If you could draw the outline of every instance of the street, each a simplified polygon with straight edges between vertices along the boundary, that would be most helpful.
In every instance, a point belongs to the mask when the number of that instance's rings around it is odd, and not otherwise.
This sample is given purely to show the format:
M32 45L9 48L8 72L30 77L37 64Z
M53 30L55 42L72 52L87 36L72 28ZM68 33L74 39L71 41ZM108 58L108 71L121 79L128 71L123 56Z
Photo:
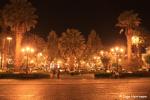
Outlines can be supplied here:
M135 79L87 79L51 79L31 80L25 80L1 79L0 82L0 100L150 100L150 78L139 78Z

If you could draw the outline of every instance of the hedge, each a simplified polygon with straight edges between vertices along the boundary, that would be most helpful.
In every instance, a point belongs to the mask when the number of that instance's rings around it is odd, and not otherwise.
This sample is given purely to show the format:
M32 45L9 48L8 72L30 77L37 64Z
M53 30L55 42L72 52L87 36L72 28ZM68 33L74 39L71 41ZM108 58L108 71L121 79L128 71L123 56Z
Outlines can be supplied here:
M119 77L123 78L130 77L150 77L150 72L135 72L133 73L121 73Z
M95 78L111 78L112 77L112 73L95 73L94 77L95 75Z
M50 78L50 75L45 73L31 73L27 74L21 73L15 74L17 73L0 73L0 79L36 79L47 78L45 79Z
M136 78L141 77L150 77L150 72L136 72L132 73L120 73L119 76L115 76L114 74L110 73L95 73L95 78L134 78L138 77Z

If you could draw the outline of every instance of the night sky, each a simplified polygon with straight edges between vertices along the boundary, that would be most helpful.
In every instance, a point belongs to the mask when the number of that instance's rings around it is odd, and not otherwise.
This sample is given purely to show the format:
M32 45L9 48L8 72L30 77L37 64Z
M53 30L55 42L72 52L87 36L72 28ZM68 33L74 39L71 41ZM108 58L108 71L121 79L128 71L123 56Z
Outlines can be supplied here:
M37 8L37 13L39 17L37 26L32 31L45 38L46 38L47 34L52 30L54 30L59 34L60 34L68 28L76 28L80 30L85 36L93 29L95 29L100 36L104 44L109 44L116 43L124 38L124 35L120 35L119 32L119 28L115 27L115 25L117 22L117 18L122 11L134 9L133 10L138 13L142 19L142 26L146 28L146 29L150 29L150 16L149 12L150 10L150 6L148 0L29 0L32 2L33 6ZM0 7L2 8L8 1L9 0L0 0Z

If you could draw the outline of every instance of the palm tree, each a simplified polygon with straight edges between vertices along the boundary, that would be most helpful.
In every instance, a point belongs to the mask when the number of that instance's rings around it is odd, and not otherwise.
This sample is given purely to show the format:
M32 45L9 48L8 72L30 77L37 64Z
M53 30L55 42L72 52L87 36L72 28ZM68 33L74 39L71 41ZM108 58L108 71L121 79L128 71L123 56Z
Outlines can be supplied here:
M80 31L79 31L75 29L67 29L67 31L62 33L62 35L59 41L59 47L60 53L65 60L66 57L69 62L70 68L71 70L75 70L74 69L75 60L78 60L81 56L85 47L85 40L83 36Z
M9 28L4 21L2 14L2 10L0 10L0 34L1 48L1 52L3 63L3 64L5 67L7 62L7 58L8 54L7 56L8 52L7 50L8 48L6 38L6 37L12 35L10 34L11 32Z
M99 36L96 32L95 30L92 30L88 36L88 39L86 44L86 48L84 52L84 57L87 61L91 62L94 55L98 53L100 50L101 48L102 50L102 44L101 40Z
M133 35L133 32L132 31L137 27L138 27L141 22L141 20L138 15L138 13L134 13L134 11L132 10L128 11L126 11L120 14L120 16L118 18L118 22L116 26L118 26L124 30L127 40L127 50L128 62L132 61L131 60L131 56L132 52L131 47L132 49L132 43L131 39ZM119 31L122 32L122 31L123 30Z
M48 59L49 61L53 61L57 56L58 58L58 37L55 31L52 31L49 33L48 40L47 50L48 54Z
M102 44L101 40L99 36L96 32L95 30L92 30L90 34L88 35L87 48L88 49L89 49L90 54L93 54L100 50L102 48Z
M37 19L37 15L35 15L35 12L36 10L28 0L10 0L10 3L5 6L2 12L2 16L4 20L4 23L11 28L11 30L15 33L16 39L15 57L15 63L16 69L18 69L20 65L20 58L21 44L23 36L24 33L31 30L31 28L34 28L37 22L36 19Z

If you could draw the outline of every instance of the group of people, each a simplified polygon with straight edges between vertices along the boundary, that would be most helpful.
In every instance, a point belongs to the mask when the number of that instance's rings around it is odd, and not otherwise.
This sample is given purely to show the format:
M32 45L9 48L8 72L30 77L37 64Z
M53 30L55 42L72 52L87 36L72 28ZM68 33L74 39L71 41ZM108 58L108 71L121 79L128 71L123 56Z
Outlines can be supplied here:
M56 78L55 77L59 79L60 77L60 67L56 64L51 64L50 67L50 75L51 73L50 77L52 78Z

